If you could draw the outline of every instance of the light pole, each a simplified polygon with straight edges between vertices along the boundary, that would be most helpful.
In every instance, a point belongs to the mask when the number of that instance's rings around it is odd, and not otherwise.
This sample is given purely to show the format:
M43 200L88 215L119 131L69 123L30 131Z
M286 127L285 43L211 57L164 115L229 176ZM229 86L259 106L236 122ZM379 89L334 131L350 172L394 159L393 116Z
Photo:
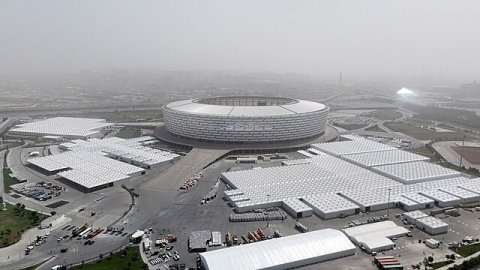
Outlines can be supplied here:
M388 188L388 192L387 207L387 217L389 217L390 202L390 198L391 188Z
M268 209L265 210L267 210L267 229L269 226L269 213ZM267 208L268 208L269 199L270 195L268 193L267 195Z
M462 170L462 164L463 158L462 151L460 151L460 161L459 165L460 169L460 173ZM463 149L464 145L465 139L467 135L465 135L467 134L463 135L462 146Z

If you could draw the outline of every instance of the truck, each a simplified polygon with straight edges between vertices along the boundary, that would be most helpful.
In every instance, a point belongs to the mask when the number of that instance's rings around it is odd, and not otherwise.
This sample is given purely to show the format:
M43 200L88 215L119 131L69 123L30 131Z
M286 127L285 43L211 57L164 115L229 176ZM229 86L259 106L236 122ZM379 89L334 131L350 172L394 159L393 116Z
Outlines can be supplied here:
M173 234L167 234L165 237L166 240L170 242L175 242L177 241L177 237Z
M304 232L308 232L308 228L299 222L298 221L295 225L295 229L296 229L301 232L304 233Z
M79 237L83 238L87 238L90 232L93 228L92 227L88 227L88 228L81 232L78 236Z
M75 237L78 235L87 228L88 224L86 222L85 224L76 228L72 231L72 236Z
M227 234L225 236L225 240L228 246L231 246L233 243L233 237L231 233L232 232L227 231Z

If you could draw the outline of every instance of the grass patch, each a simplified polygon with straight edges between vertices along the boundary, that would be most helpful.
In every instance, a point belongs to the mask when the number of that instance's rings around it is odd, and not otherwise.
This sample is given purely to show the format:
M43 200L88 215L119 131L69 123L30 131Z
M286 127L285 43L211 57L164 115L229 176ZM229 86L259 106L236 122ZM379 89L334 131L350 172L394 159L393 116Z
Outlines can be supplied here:
M119 252L112 255L104 255L103 259L99 260L99 261L69 268L69 270L80 270L78 269L87 270L103 270L122 269L137 270L148 269L148 267L143 261L140 255L138 246L131 246Z
M377 125L375 125L370 127L364 130L366 130L366 131L381 132L386 132Z
M367 126L367 124L363 124L345 123L335 123L334 125L341 128L348 130L354 130L362 128Z
M450 140L462 140L463 134L456 132L437 132L434 130L417 126L416 125L404 122L390 122L385 124L385 126L393 131L400 132L413 137L419 140L441 141Z
M431 130L419 127L415 125L403 122L388 122L390 123L385 123L385 126L394 131L404 133L419 132L432 133L436 133L432 130Z
M435 262L431 264L431 266L433 269L437 269L442 267L453 263L453 261L443 261L441 262Z
M396 119L401 117L403 115L399 112L394 110L383 110L379 111L368 113L367 116L372 117L374 117L383 120L388 120L392 121Z
M126 127L121 129L117 132L116 137L127 139L130 138L135 138L143 136L140 129L128 128Z
M407 151L417 154L422 155L428 157L433 161L439 161L439 159L431 149L426 146L422 146L414 149L408 149Z
M13 179L10 175L13 172L8 168L4 168L3 171L4 188L4 192L7 193L9 193L11 189L11 187L10 186L19 183Z
M13 244L20 240L21 234L28 229L39 225L41 221L42 221L49 216L25 209L25 206L20 204L12 205L7 203L6 205L7 211L0 211L0 248L8 246Z
M477 244L469 245L458 247L451 248L452 251L454 251L464 257L470 256L471 255L475 253L480 251L480 243Z

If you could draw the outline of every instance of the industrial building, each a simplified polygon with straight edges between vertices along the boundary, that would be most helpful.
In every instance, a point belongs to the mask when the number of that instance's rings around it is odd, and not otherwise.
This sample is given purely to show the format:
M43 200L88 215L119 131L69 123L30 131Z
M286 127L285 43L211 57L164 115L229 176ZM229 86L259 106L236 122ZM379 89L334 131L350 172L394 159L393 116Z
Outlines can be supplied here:
M290 269L302 266L335 259L342 257L354 255L356 248L342 232L332 229L324 229L317 231L282 237L264 241L206 252L200 254L203 265L207 270L215 270L234 269L241 270L264 269Z
M396 245L389 239L391 238L402 236L407 234L411 231L409 231L403 227L397 225L391 221L383 221L347 228L342 230L354 243L363 248L369 253L391 249Z
M144 146L143 143L150 144L154 139L151 137L143 137L126 140L118 138L111 138L103 140L96 139L82 140L76 140L70 143L63 144L61 148L67 151L60 154L28 159L28 163L40 169L46 174L56 174L75 186L79 189L87 192L113 185L115 181L123 180L136 175L144 174L146 169L151 166L177 158L178 155Z
M233 189L224 193L238 212L245 212L255 209L275 206L282 207L291 215L296 218L308 216L313 212L320 217L326 219L351 215L360 211L369 212L398 207L406 211L429 208L434 206L445 207L480 200L480 181L460 176L460 173L426 161L424 157L401 150L356 136L343 136L348 140L311 145L315 151L307 150L312 157L303 159L283 161L281 166L238 171L230 171L222 174L222 179Z
M448 231L448 224L436 218L431 216L426 216L428 217L424 217L416 219L415 226L419 229L431 235L435 235L445 233L449 232Z
M428 215L422 211L416 210L417 211L412 211L404 213L403 215L406 221L410 224L416 224L416 220L420 218L427 217L428 217Z
M8 134L12 135L30 137L39 137L48 136L48 138L80 139L96 138L103 130L111 129L114 123L109 123L104 119L79 118L65 117L56 117L43 120L20 124L9 130Z
M240 144L268 144L282 142L290 142L302 139L317 137L324 133L328 114L329 108L322 104L309 101L295 99L275 97L245 96L234 96L230 97L217 97L179 101L164 105L162 109L165 121L165 127L172 135L197 141L218 142Z

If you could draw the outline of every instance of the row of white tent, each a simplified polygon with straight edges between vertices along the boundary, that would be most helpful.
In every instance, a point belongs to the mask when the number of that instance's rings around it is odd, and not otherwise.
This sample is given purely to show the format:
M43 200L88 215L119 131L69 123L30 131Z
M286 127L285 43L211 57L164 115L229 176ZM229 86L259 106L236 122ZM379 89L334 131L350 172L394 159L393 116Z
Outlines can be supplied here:
M460 173L429 162L425 162L428 158L355 136L346 136L351 141L344 141L316 144L307 150L311 158L285 161L281 167L257 168L250 170L223 173L223 177L234 190L226 191L226 196L231 199L238 211L247 211L257 208L272 206L282 206L293 215L306 216L315 213L324 218L332 218L362 211L366 212L396 207L400 207L406 210L422 209L436 205L443 207L480 200L480 181L459 176Z

